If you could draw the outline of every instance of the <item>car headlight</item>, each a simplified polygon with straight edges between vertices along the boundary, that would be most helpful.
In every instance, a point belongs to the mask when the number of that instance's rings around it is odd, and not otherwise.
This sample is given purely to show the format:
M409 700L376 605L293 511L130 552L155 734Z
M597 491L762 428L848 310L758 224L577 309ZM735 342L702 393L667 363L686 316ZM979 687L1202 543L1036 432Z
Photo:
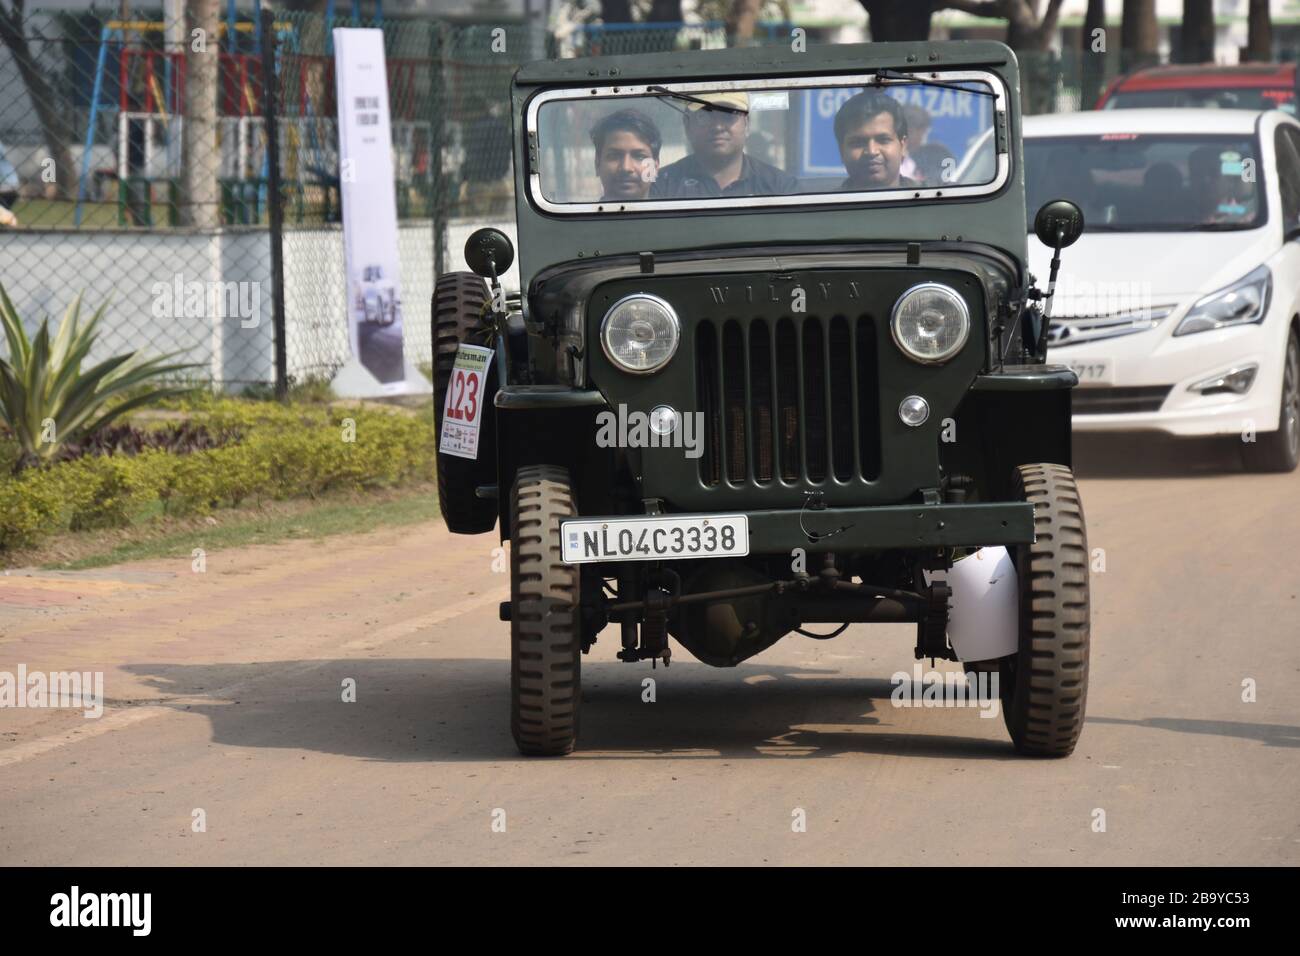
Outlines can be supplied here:
M608 311L602 322L600 336L605 355L620 368L635 374L652 373L664 367L676 352L680 338L680 324L676 313L668 303L659 297L643 293L636 293L619 300Z
M936 283L923 283L913 287L903 294L894 306L891 321L891 333L897 346L914 360L924 363L940 363L949 359L961 349L969 336L970 320L968 308L961 296L950 287Z
M1267 312L1271 295L1272 275L1267 266L1261 266L1237 282L1197 301L1175 329L1175 336L1234 326L1261 322Z

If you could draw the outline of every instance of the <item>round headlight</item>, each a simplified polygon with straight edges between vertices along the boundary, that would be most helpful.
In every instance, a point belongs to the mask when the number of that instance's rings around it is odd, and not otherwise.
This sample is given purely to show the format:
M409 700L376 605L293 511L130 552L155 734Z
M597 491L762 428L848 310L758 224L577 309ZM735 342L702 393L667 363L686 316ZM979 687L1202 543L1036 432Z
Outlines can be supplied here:
M935 283L923 283L910 289L900 297L894 308L891 321L891 332L897 346L916 361L924 363L939 363L947 360L960 350L968 338L970 327L969 313L965 302L957 292L948 286Z
M603 320L600 335L604 354L615 364L626 371L639 374L655 372L665 366L675 353L680 340L680 326L676 313L666 301L653 295L637 293L619 300L610 309Z

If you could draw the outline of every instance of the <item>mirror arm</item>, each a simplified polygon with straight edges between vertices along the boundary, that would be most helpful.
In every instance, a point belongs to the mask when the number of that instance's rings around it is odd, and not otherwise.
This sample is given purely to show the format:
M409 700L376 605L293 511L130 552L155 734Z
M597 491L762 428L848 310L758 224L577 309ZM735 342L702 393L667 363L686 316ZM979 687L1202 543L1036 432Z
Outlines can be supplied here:
M489 279L491 314L492 319L491 326L494 332L501 336L506 335L506 327L508 320L508 308L504 306L504 295L499 280L496 264L495 257L488 257L487 263L490 274ZM498 308L498 304L502 304L502 308Z
M1050 266L1047 291L1044 296L1044 335L1046 332L1046 324L1050 321L1054 292L1061 260L1061 251L1064 241L1064 226L1058 227L1056 241L1053 247L1053 256L1050 262Z

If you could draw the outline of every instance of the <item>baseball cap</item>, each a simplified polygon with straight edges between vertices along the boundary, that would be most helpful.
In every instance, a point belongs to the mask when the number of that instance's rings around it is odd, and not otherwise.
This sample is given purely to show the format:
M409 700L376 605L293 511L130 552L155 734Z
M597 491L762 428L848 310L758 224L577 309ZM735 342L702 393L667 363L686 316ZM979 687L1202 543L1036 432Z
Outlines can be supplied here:
M749 95L744 92L722 92L718 93L695 93L689 94L704 101L748 113L750 109ZM703 110L704 105L692 102L688 104L687 109L692 112Z

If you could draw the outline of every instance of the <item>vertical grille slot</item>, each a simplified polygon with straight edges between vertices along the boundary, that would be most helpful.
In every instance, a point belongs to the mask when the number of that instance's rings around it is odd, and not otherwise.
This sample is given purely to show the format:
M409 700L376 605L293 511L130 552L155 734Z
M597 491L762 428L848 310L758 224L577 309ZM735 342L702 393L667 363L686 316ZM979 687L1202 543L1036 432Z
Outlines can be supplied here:
M716 332L712 323L706 320L698 323L696 337L696 376L698 400L698 410L702 413L704 422L703 451L700 461L701 480L707 485L717 485L720 479L721 443L721 405L717 391L718 354Z
M746 361L744 340L738 321L727 321L723 328L723 381L725 409L726 472L728 481L735 483L744 482L747 472L746 419Z
M876 335L873 321L868 316L861 316L856 321L853 337L855 341L855 359L857 424L859 464L862 477L873 481L879 477L881 469L879 386Z
M811 482L823 482L827 474L827 419L825 357L822 326L817 318L808 315L802 322L802 384L805 437L806 475Z
M755 481L764 484L771 482L775 474L775 448L773 426L773 372L770 330L767 323L760 319L751 324L749 341L750 353L750 379Z
M792 321L788 317L778 321L776 329L776 353L778 368L776 381L781 475L786 481L795 481L803 471L799 448L798 354L796 337Z
M828 364L830 372L828 383L828 407L831 418L830 440L833 472L837 480L846 481L852 477L854 464L854 444L853 401L844 399L853 395L852 352L848 322L844 316L835 316L830 323L828 338Z

